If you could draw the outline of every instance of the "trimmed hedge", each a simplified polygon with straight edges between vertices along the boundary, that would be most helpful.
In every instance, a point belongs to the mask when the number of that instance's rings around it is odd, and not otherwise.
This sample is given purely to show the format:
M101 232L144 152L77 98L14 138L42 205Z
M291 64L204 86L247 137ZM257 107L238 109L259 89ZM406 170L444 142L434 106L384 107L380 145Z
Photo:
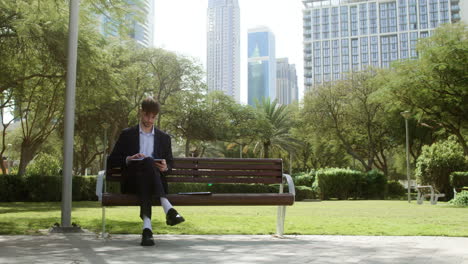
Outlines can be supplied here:
M464 171L466 172L452 172L450 175L450 185L455 188L459 188L463 187L468 186L468 172Z
M292 176L295 186L303 186L312 187L313 183L315 180L315 171L309 171L311 172L302 173Z
M62 181L62 177L52 176L47 176L31 175L24 177L20 177L16 175L0 175L0 202L27 201L39 202L56 201L61 201ZM169 183L169 193L210 191L214 193L279 193L279 185L245 184L213 184L191 183ZM74 176L72 186L72 199L75 201L98 201L95 194L96 176ZM310 187L300 186L296 186L296 201L315 198L315 194ZM120 185L116 182L108 182L106 188L107 192L120 193ZM288 188L286 184L283 191L287 192Z
M407 190L400 182L396 181L389 181L387 185L387 197L391 199L399 199L403 197L407 194Z
M347 199L351 198L358 199L384 199L385 197L387 181L386 177L381 173L377 171L362 172L349 169L335 168L328 169L323 169L318 171L316 175L316 181L313 186L319 191L320 198L325 200L330 198Z
M0 193L0 202L27 201L38 202L61 201L62 197L62 177L52 176L29 175L24 177L20 177L16 175L0 175L0 189L2 190ZM95 176L74 176L72 184L72 199L76 201L81 201L85 200L92 201L98 200L95 194L96 178Z

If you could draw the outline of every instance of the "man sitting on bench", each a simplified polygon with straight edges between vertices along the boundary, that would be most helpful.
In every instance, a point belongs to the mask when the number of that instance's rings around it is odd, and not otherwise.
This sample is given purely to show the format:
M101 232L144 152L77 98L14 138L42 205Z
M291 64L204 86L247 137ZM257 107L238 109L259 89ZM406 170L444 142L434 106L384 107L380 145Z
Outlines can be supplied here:
M112 167L119 167L123 170L124 180L121 186L122 193L136 193L140 201L140 216L143 221L143 228L141 246L154 246L151 222L152 206L152 196L160 197L160 201L166 215L166 224L172 226L185 221L183 217L174 209L166 197L168 190L168 186L163 174L172 168L172 159L171 139L169 135L155 128L154 127L154 122L160 110L160 105L154 98L148 97L142 101L139 116L140 120L139 125L124 129L121 133L108 159L108 166Z

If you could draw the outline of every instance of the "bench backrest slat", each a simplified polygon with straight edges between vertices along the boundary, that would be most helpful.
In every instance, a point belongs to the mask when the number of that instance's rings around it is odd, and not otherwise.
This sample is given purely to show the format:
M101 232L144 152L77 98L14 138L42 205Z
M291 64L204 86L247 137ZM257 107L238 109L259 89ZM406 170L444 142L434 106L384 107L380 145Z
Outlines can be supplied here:
M273 184L282 182L282 159L245 159L223 158L174 158L173 168L170 174L165 177L168 182L189 182L212 183L256 183ZM106 179L112 181L121 181L123 177L119 168L107 169Z
M179 177L167 176L166 178L168 182L179 182L202 183L257 183L270 184L281 183L275 178L238 178L240 177L234 178L225 178L203 177Z

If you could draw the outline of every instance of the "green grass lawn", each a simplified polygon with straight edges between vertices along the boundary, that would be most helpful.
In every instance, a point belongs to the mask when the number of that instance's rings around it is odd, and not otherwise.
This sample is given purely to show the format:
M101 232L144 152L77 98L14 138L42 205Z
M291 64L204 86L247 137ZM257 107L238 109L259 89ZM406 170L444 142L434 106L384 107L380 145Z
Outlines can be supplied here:
M340 235L394 235L413 236L417 235L428 236L461 236L468 237L468 208L457 208L441 202L436 205L431 205L427 202L418 206L414 200L410 205L405 201L323 201L321 202L297 202L292 206L287 208L285 228L285 234L299 234L306 235L317 234ZM153 231L157 234L274 234L276 226L276 206L207 206L201 207L195 206L187 207L181 206L176 209L185 217L186 222L174 227L166 226L162 208L153 206ZM0 234L39 234L38 230L49 228L55 223L60 223L61 203L0 203ZM139 207L111 207L106 209L107 223L107 231L114 234L119 233L139 234L141 230L141 221L139 217ZM73 202L72 221L84 228L96 232L100 232L102 211L98 202Z

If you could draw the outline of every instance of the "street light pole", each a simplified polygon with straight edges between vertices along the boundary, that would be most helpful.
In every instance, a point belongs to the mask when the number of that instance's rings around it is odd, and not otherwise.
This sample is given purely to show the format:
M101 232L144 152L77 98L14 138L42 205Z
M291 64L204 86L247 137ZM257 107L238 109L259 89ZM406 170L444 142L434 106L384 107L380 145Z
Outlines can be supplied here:
M73 147L74 128L75 102L76 71L77 61L78 31L79 4L79 0L71 0L70 3L68 47L68 53L66 85L66 102L65 106L64 135L64 158L63 175L62 198L61 223L61 228L71 228L72 186Z
M411 116L411 114L409 111L405 111L400 113L405 119L406 140L406 153L407 173L407 190L408 200L409 204L411 202L410 189L410 170L409 151L409 137L408 120Z

